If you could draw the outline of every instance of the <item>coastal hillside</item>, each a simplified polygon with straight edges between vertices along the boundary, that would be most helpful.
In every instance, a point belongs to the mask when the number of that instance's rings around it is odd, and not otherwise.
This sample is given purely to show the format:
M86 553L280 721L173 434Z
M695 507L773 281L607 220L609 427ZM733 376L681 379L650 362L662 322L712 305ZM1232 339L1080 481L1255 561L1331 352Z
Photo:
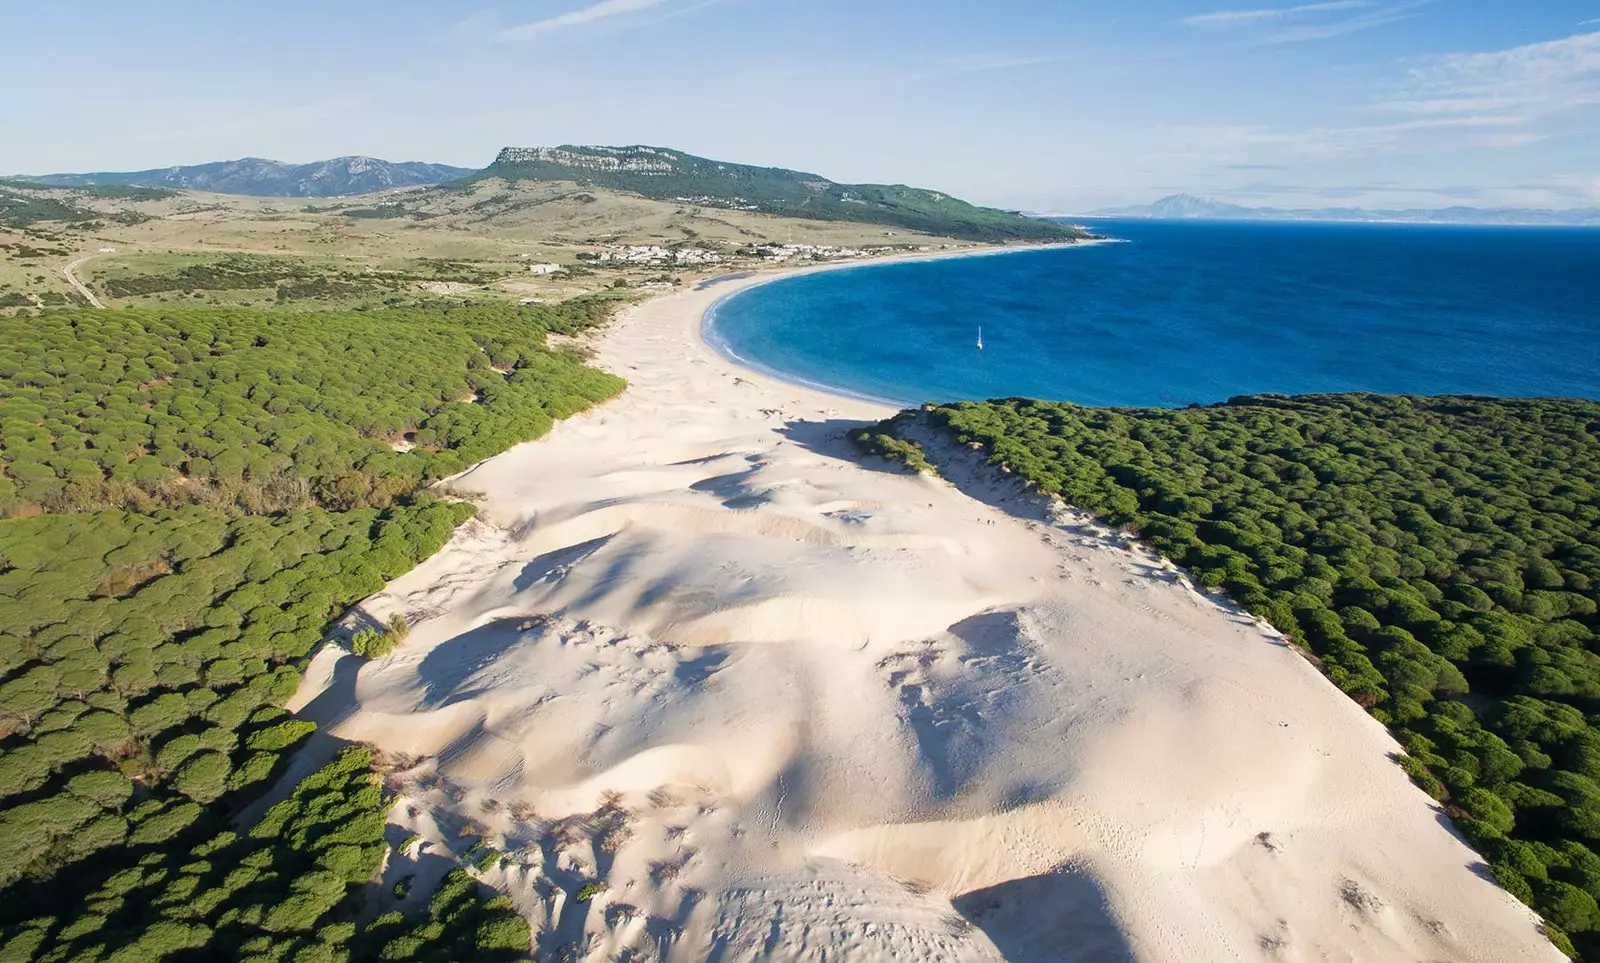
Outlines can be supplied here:
M940 463L911 440L913 426L926 423L951 441L978 446L992 464L1144 538L1207 589L1221 590L1294 641L1347 695L1387 727L1407 752L1397 760L1482 854L1495 880L1544 916L1553 942L1584 961L1600 960L1600 736L1594 713L1600 698L1600 406L1590 401L1356 395L1246 396L1201 409L1106 409L1020 399L930 407L857 435L870 449L926 469Z
M645 146L565 146L544 148L504 148L494 162L475 178L502 178L508 181L564 181L708 207L818 220L877 224L925 234L989 242L1069 240L1085 236L1081 229L990 208L979 207L940 192L901 185L839 184L815 174L713 160L666 148Z
M111 186L165 188L251 196L284 197L324 197L365 194L396 188L433 184L456 179L472 173L471 169L421 162L395 162L364 156L349 156L302 164L290 164L261 157L129 172L61 173L18 178L25 181L56 187Z
M708 276L780 263L795 264L973 247L973 239L886 228L881 224L769 214L706 203L689 203L559 181L484 179L401 189L378 195L314 199L217 194L188 189L110 185L58 187L0 179L0 312L87 304L86 290L110 307L153 307L182 303L293 311L309 307L374 309L429 302L441 296L504 304L532 299L548 303L604 290L619 296L686 285Z

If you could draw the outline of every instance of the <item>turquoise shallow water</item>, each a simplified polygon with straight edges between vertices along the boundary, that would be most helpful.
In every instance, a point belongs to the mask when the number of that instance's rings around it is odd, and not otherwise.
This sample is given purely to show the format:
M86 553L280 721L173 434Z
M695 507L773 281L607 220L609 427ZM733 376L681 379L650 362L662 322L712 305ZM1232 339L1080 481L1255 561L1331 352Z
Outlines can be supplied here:
M1101 405L1180 405L1260 392L1374 391L1600 398L1600 230L1374 225L1096 222L1096 229L1127 243L855 268L791 278L749 289L722 301L707 318L707 338L733 357L796 380L904 404L1020 395ZM975 348L980 325L986 348Z

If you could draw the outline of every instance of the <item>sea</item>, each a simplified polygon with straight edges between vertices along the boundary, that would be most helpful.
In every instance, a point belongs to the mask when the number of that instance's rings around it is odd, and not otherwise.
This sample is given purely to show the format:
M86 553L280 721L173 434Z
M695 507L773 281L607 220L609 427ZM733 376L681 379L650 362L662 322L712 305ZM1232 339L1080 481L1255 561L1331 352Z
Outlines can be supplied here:
M896 404L1022 396L1106 406L1180 406L1257 393L1375 392L1600 398L1600 229L1365 224L1097 221L1087 226L1117 243L855 267L788 278L734 293L707 313L706 338L729 356L784 378Z

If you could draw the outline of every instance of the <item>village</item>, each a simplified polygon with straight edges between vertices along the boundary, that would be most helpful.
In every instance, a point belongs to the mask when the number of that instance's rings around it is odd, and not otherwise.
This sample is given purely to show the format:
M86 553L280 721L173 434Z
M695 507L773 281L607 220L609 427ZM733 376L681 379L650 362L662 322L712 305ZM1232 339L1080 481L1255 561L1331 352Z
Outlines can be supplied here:
M666 247L659 245L628 245L604 249L589 258L579 258L602 263L661 266L669 265L686 266L719 264L729 260L730 256L710 250L694 247ZM867 249L808 244L785 243L756 245L736 252L739 257L752 257L771 262L802 260L828 260L865 257L880 253L882 249Z

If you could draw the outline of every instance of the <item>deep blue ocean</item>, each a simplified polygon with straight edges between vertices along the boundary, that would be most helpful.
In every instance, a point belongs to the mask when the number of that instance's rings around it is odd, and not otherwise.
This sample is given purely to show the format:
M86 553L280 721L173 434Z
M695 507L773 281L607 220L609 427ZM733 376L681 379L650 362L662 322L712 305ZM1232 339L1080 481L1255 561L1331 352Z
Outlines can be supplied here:
M897 403L1027 396L1097 405L1177 406L1249 393L1366 391L1600 398L1600 230L1369 225L1096 221L1092 228L1126 243L846 269L777 281L741 292L720 303L707 318L709 340L731 355L789 378ZM975 347L980 325L985 348Z

